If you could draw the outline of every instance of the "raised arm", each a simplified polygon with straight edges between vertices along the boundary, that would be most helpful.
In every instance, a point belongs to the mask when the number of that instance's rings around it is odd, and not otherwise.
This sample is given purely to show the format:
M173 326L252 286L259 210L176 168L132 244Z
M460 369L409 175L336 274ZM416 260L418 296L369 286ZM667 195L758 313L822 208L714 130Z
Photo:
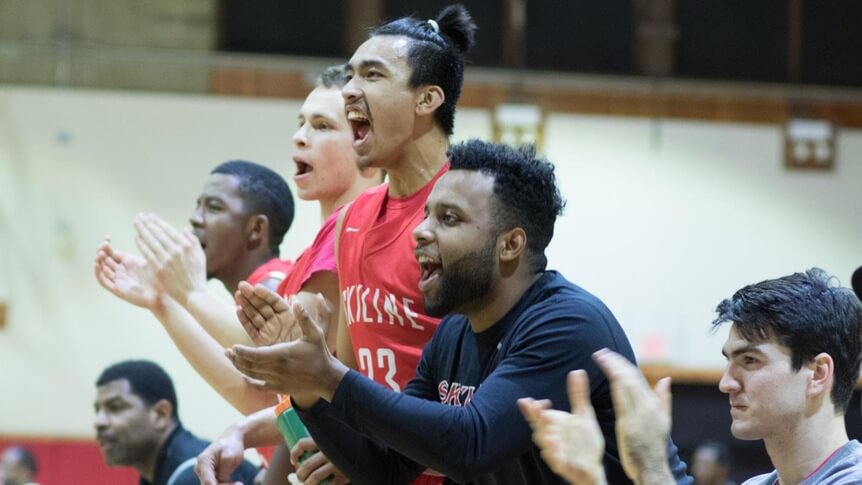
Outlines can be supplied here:
M107 238L98 248L94 268L96 279L103 287L116 296L130 303L150 310L163 326L174 343L186 359L204 380L226 400L244 415L275 403L275 394L261 392L250 386L224 355L224 349L198 325L194 318L161 289L144 259L114 249Z
M277 403L277 396L273 393L260 391L249 384L224 355L224 348L200 327L192 316L173 300L168 300L164 306L164 311L154 314L165 328L175 345L200 376L223 398L241 413L247 415Z
M239 343L250 345L251 341L240 326L231 303L213 292L206 283L206 259L198 239L189 231L179 231L154 214L141 214L135 218L135 227L137 234L135 241L142 254L152 268L155 278L168 294L193 316L194 320L223 347Z

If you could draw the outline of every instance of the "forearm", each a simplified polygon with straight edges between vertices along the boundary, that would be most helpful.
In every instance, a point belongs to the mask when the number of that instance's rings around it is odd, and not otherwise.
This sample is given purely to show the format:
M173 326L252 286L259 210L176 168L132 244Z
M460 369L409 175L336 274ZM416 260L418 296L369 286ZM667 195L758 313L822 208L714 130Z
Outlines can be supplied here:
M283 443L283 439L278 431L276 422L277 418L274 405L260 410L242 418L233 425L234 430L242 437L242 441L245 448L277 445Z
M462 407L446 405L407 394L394 392L351 371L343 380L330 407L330 414L374 440L385 443L388 447L425 468L434 469L459 482L467 482L482 474L498 468L507 461L513 459L532 446L528 427L515 406L515 398L511 399L512 405L501 413L498 402L497 410L490 413L476 409L475 399L467 406Z
M236 344L253 345L251 340L242 327L236 315L234 307L227 301L212 292L207 288L191 292L186 299L184 307L207 333L213 337L222 347L229 347Z
M192 316L173 300L165 299L153 312L162 324L179 350L200 376L221 396L240 412L246 415L274 404L276 399L273 394L261 392L250 386L236 369L224 355L224 348L200 327Z

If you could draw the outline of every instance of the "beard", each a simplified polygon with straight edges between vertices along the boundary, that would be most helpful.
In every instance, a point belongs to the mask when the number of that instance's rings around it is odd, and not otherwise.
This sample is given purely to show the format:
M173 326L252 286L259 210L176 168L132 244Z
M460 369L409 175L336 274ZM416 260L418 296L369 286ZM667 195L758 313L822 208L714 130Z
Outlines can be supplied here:
M101 450L106 465L110 467L122 467L135 466L148 460L153 454L158 452L158 440L154 438L138 440L134 443L125 443L123 444L116 442L106 449Z
M469 306L474 302L481 300L488 294L491 287L496 243L495 238L489 238L486 245L465 255L443 268L439 277L437 292L433 295L425 295L424 302L425 313L430 316L440 318Z

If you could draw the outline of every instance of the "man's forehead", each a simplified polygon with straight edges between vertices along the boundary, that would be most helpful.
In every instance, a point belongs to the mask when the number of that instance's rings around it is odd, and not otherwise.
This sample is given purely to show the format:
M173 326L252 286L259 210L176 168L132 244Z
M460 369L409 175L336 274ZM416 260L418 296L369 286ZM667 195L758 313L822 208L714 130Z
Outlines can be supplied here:
M467 170L450 170L439 178L428 198L429 206L433 203L452 205L462 205L467 202L474 203L484 200L489 201L493 193L494 177L477 171Z
M768 354L776 351L783 354L790 355L790 349L776 340L773 335L769 335L764 339L749 340L738 331L737 324L734 323L729 332L725 343L722 350L723 354L730 356L735 352L748 351L753 351Z
M359 69L364 64L379 64L386 67L390 67L395 64L406 63L408 50L409 50L410 39L404 36L386 35L379 35L370 38L358 47L348 64L351 69Z
M101 401L105 401L116 398L122 398L127 399L132 396L133 396L131 384L128 379L123 378L110 381L97 387L97 400Z
M344 101L340 90L337 89L317 87L307 97L300 110L299 118L311 119L318 116L334 118L344 114Z
M749 347L756 347L764 342L755 342L747 340L738 330L736 324L733 324L729 331L722 350L729 355L732 352L739 349Z
M204 185L201 195L202 197L231 196L237 196L240 182L238 177L230 174L215 173L209 175Z

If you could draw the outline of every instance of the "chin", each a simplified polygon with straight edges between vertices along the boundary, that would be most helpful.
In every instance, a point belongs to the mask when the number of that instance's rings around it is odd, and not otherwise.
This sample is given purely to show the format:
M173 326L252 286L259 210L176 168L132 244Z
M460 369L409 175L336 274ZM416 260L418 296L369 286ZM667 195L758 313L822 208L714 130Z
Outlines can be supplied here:
M356 161L355 163L357 168L360 170L372 168L380 168L375 165L374 160L370 155L366 154L361 154L357 153Z
M121 467L130 466L124 456L108 455L103 454L103 458L105 463L108 467Z
M440 318L444 317L452 312L452 306L438 300L430 300L426 297L423 302L424 312L428 316L436 318Z
M749 426L744 423L733 422L731 425L731 433L736 439L743 440L758 440L762 439L761 433L758 433L756 429L753 429Z

